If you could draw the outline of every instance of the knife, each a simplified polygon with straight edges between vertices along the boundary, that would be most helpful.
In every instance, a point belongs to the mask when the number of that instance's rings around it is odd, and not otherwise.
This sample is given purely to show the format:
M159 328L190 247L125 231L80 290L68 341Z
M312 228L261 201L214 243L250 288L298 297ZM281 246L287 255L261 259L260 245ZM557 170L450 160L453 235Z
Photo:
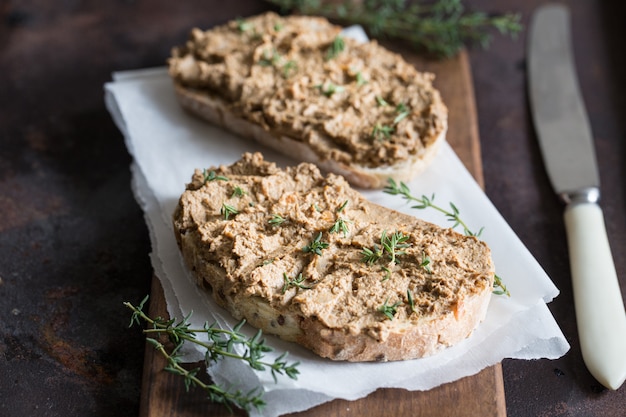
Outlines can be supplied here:
M539 8L532 17L529 28L528 51L529 96L532 116L544 162L552 186L565 203L564 221L567 234L577 325L583 359L591 374L606 388L617 390L626 378L626 313L606 232L602 210L598 204L600 195L599 178L590 126L578 84L571 45L569 11L564 5L549 4Z

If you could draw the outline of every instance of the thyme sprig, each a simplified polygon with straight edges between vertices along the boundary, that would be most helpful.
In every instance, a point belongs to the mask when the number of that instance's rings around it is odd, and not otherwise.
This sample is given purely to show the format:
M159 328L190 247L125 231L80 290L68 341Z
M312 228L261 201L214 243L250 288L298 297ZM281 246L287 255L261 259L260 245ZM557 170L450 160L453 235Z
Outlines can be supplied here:
M424 252L422 252L422 257L420 265L424 270L430 274L432 274L431 263L432 261L430 257Z
M327 52L326 59L326 60L330 60L336 58L340 53L344 51L345 47L345 42L343 37L341 36L336 36L330 46Z
M341 217L338 217L332 227L329 229L329 233L337 233L342 232L345 238L349 232L348 223L352 222ZM343 212L350 200L346 200L343 204L337 208L336 212L339 213Z
M273 214L271 218L271 219L268 220L268 223L274 226L277 226L283 224L286 220L285 218L278 214Z
M388 298L380 308L379 306L378 311L385 315L389 320L393 320L394 317L397 312L397 307L401 305L401 302L397 302L393 304L388 304Z
M231 215L233 216L239 213L239 211L234 207L228 204L224 203L223 204L220 210L220 214L223 216L224 220L229 220Z
M376 123L371 133L371 137L378 140L390 139L395 130L394 126L387 125L379 123Z
M322 239L322 232L319 233L310 244L303 247L302 251L306 253L313 253L319 256L323 255L322 254L322 250L329 247L329 243L324 242L320 239Z
M191 328L189 321L191 313L179 321L175 319L151 318L143 310L148 299L147 295L137 307L128 301L123 304L133 311L129 326L147 324L147 328L142 332L150 337L145 338L167 361L166 371L183 377L186 391L195 386L205 391L211 401L223 404L230 409L234 406L250 411L252 408L261 409L266 405L262 397L263 390L259 387L247 393L227 389L217 384L204 382L198 376L199 368L188 370L182 366L183 360L181 350L186 342L205 348L204 360L207 366L224 358L234 358L247 363L251 368L261 371L269 370L276 382L278 375L284 375L292 379L297 379L299 362L288 363L285 359L288 353L281 354L272 362L264 361L265 354L274 350L265 343L260 330L251 338L240 332L246 320L240 322L231 330L221 329L214 324L210 325L206 322L202 328ZM175 347L168 349L167 344L161 341L163 336ZM207 341L200 340L195 336L202 333L207 335ZM243 354L236 352L236 345L243 348Z
M407 254L403 249L410 247L410 243L406 243L409 239L409 235L405 235L401 232L397 231L389 236L388 236L384 230L381 237L381 244L386 252L387 252L392 263L398 263L396 256Z
M343 236L346 237L349 232L348 222L349 224L350 222L351 221L341 218L343 217L338 217L333 226L329 229L329 233L337 233L342 232Z
M466 45L479 45L485 49L489 46L494 31L514 38L522 29L521 16L516 13L493 14L476 11L467 11L460 0L444 0L408 2L404 0L379 0L357 1L347 0L340 2L324 2L317 0L269 0L270 3L280 6L283 12L297 12L301 14L321 15L348 25L359 24L366 28L372 36L404 40L413 45L417 50L444 57L453 56Z
M454 229L460 225L463 229L465 235L479 237L481 234L484 228L482 228L476 233L472 232L467 225L461 218L459 209L450 201L450 210L447 210L433 203L435 196L433 193L430 197L423 195L419 198L412 195L410 189L404 182L396 183L393 179L389 179L388 184L383 191L388 194L395 195L401 195L405 200L417 202L417 205L412 206L412 208L421 209L431 208L445 215L445 216L449 221L454 223L452 227Z
M231 199L233 197L244 197L242 196L249 194L239 186L235 186L231 195Z
M429 197L423 195L419 198L412 195L410 189L404 182L396 183L393 179L389 179L388 184L383 191L388 194L395 195L401 195L405 200L417 202L412 208L421 209L431 208L442 213L447 217L449 221L454 222L453 229L460 225L463 229L465 235L470 236L479 237L485 228L483 226L477 233L470 230L465 222L461 219L459 209L450 201L450 210L447 210L433 203L435 197L434 194ZM505 295L510 296L510 293L501 278L496 274L494 278L494 289L493 293L497 295Z
M397 114L390 125L386 124L376 123L370 135L372 138L380 140L385 139L390 139L392 134L396 133L395 132L396 125L412 113L404 103L401 103L395 107L395 111ZM384 107L389 105L389 103L379 96L376 96L376 100L379 106Z
M361 261L368 264L368 265L372 265L378 261L382 257L383 253L383 249L376 244L375 243L372 249L365 247L362 248L361 253L362 256Z
M211 171L204 169L203 172L203 177L204 183L214 181L220 180L221 181L230 181L227 177L219 175L217 175L215 171L211 170Z
M309 289L313 288L302 283L306 280L300 272L294 279L288 277L286 273L283 273L283 280L284 282L282 290L282 294L285 294L288 289L294 287L302 289Z
M361 261L370 265L375 263L382 258L385 253L387 253L390 262L398 264L397 256L403 255L407 253L403 249L410 247L410 243L407 243L410 237L398 231L388 236L386 229L382 231L380 242L381 247L374 243L373 249L365 247L362 248L361 253L362 256Z
M419 312L416 307L415 305L415 301L414 300L413 295L410 289L407 289L407 298L408 302L411 312L418 313L419 315Z
M315 85L315 88L319 89L322 94L327 97L331 97L334 94L343 92L345 89L345 87L338 85L336 85L331 82L326 82L322 84Z

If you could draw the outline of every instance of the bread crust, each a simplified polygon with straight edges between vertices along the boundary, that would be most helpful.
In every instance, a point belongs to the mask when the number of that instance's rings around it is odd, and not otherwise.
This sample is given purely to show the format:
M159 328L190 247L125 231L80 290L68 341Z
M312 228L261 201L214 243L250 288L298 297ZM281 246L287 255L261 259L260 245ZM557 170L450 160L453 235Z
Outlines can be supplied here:
M391 177L397 181L409 181L429 166L445 138L447 130L447 109L431 82L434 76L418 72L398 55L390 52L373 42L366 49L355 43L350 43L341 62L330 62L321 58L316 61L300 63L304 56L323 55L329 40L336 36L340 29L321 18L282 18L270 13L247 20L259 27L278 20L294 33L291 46L285 46L285 37L277 33L265 34L262 42L239 61L216 56L224 46L214 39L222 37L231 41L236 31L231 25L202 33L198 30L192 31L192 38L185 47L176 48L169 62L177 99L185 110L203 119L248 139L253 139L270 148L300 161L314 163L324 171L342 175L356 188L383 188ZM273 69L261 64L263 54L271 48L278 50L302 67L287 79L280 75L280 67ZM373 65L379 60L386 62L384 68L371 71L369 85L358 88L353 66ZM315 27L315 48L302 51L298 41L309 26ZM343 93L332 94L326 97L323 90L327 80L340 80ZM312 108L321 115L321 120L303 117ZM406 109L400 118L393 106ZM334 117L340 128L328 127ZM387 128L386 133L374 133L376 128ZM205 61L199 58L202 54L211 56ZM212 73L224 71L220 78Z
M341 177L331 174L323 178L316 166L305 163L283 170L265 161L259 153L246 155L233 165L210 168L219 176L226 177L229 181L206 181L202 171L197 171L181 197L173 218L175 235L185 261L199 285L207 290L220 306L226 309L237 319L246 319L251 325L289 341L295 342L326 358L345 361L395 361L429 356L468 337L485 317L492 291L494 271L489 249L484 242L368 202ZM372 263L364 262L362 248L375 248L383 243L381 236L394 230L407 238L407 245L393 262L384 254ZM317 234L328 246L316 254L305 249ZM238 214L227 220L221 210L224 203L232 206ZM330 231L341 216L347 226L343 234ZM268 221L280 212L285 222L277 226ZM381 306L394 304L391 317L382 312ZM431 268L423 268L423 256L429 256ZM289 280L299 276L301 285L289 284ZM234 196L235 187L242 191L238 197Z

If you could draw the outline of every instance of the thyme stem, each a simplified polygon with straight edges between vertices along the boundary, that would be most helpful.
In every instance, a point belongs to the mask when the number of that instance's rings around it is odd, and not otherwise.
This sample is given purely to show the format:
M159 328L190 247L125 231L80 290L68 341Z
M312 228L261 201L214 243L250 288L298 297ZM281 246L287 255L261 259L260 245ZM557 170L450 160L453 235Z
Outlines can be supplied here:
M271 362L263 360L264 353L272 351L272 348L266 345L260 330L253 336L249 338L239 331L246 322L242 321L231 330L221 329L207 323L200 329L190 328L189 315L177 323L175 319L152 318L143 312L144 306L148 299L147 295L137 307L126 301L125 306L132 310L130 326L135 324L140 325L144 322L149 326L142 331L147 335L166 336L175 347L169 352L165 344L153 337L146 337L147 342L166 358L168 364L164 369L169 372L182 376L186 387L187 391L193 386L199 387L205 391L211 401L221 403L228 407L235 406L249 411L252 407L260 409L266 404L261 397L262 389L258 388L245 394L238 390L230 391L216 384L206 384L196 376L200 369L187 370L181 365L182 358L179 352L186 341L206 349L205 359L206 365L226 357L242 360L255 370L261 370L269 369L276 381L278 375L285 375L296 380L299 373L297 368L298 362L288 364L284 359L288 353L284 353ZM198 333L207 334L207 342L195 338ZM244 353L239 355L234 348L238 344L244 348Z
M460 213L457 207L450 201L451 210L449 211L433 204L434 194L430 197L423 195L419 198L412 195L408 186L403 182L397 183L390 178L387 185L384 189L385 193L393 195L401 195L405 200L419 203L418 205L412 206L412 208L419 209L432 208L444 214L449 220L454 222L453 229L460 225L463 227L465 235L470 236L479 237L484 229L482 228L476 233L471 231L466 224L460 217ZM497 295L505 295L510 296L510 293L501 278L496 273L494 276L493 293ZM422 266L429 269L430 258L427 263L424 257Z
M521 16L513 13L497 14L490 14L474 11L466 11L461 0L444 0L408 2L404 0L382 0L327 2L316 0L269 0L269 2L279 6L285 12L320 15L349 24L358 24L364 26L374 37L383 36L409 41L417 49L439 56L448 57L454 55L467 44L478 44L483 47L488 47L494 30L500 34L515 37L523 28L520 22Z

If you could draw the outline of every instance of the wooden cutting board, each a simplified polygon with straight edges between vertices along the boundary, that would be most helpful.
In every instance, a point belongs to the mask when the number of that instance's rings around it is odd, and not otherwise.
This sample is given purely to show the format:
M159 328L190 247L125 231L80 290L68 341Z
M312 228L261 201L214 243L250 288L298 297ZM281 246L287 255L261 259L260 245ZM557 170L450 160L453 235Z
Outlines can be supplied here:
M399 389L380 389L365 398L355 401L335 400L307 411L291 415L306 417L340 417L347 416L370 417L387 416L402 417L406 416L417 417L461 416L502 417L506 415L503 380L501 366L499 364L488 368L477 374L424 392L420 391L412 392ZM440 91L449 110L449 127L447 139L459 157L480 185L483 186L482 167L472 80L468 57L465 51L448 60L426 60L394 45L385 45L399 52L420 70L436 73L435 85ZM141 417L177 417L246 415L240 410L234 410L233 414L224 407L209 402L201 390L185 391L182 378L164 371L165 361L151 346L146 346L140 413ZM167 310L162 288L156 276L152 283L150 316L167 317ZM191 368L202 364L190 364Z

